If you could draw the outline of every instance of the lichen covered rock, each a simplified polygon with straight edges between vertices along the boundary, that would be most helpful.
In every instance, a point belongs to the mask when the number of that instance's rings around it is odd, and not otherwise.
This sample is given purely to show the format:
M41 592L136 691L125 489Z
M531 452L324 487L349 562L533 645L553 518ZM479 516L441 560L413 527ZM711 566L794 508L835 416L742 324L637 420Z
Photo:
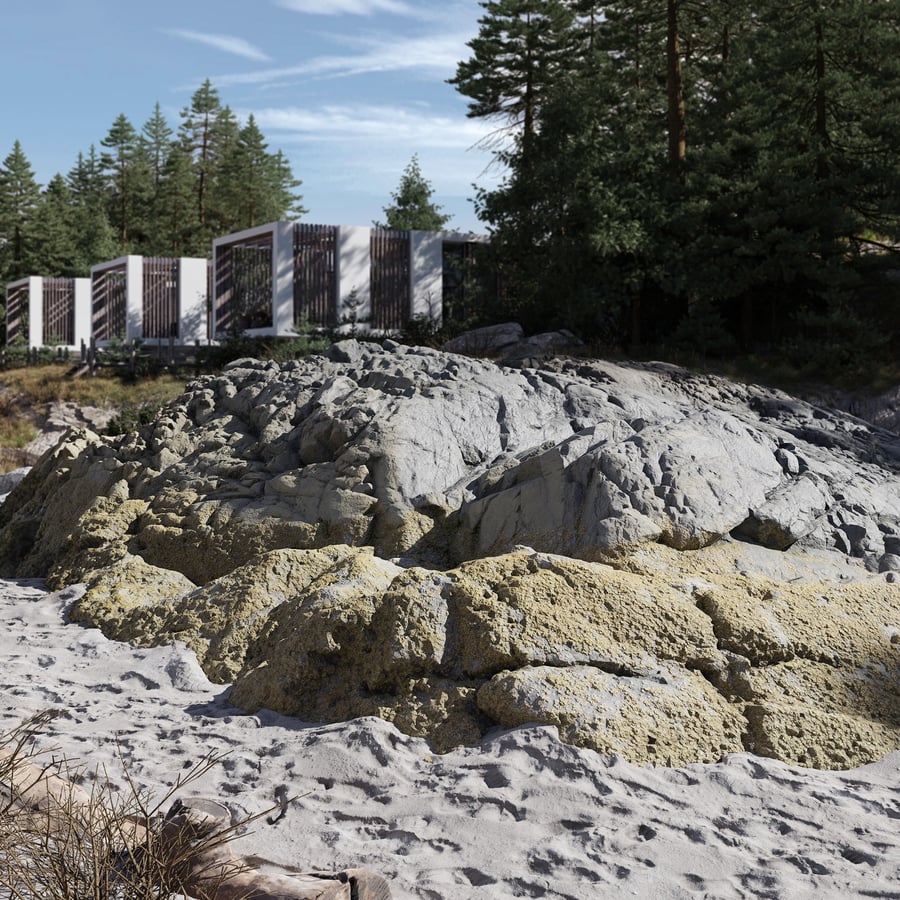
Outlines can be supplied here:
M611 674L590 666L549 667L527 667L497 675L478 691L479 708L500 724L510 727L532 722L556 725L562 740L603 753L621 755L636 763L679 767L695 762L715 762L726 754L743 750L742 734L746 726L740 708L728 703L702 676L670 662L650 674L624 676Z
M426 349L345 341L320 356L284 365L239 359L219 375L196 380L146 428L119 438L73 430L16 486L0 509L0 573L9 577L46 577L53 588L84 580L88 590L69 613L114 637L144 644L184 642L196 652L209 678L232 683L232 702L322 722L376 714L442 748L479 741L490 728L535 721L555 724L565 739L641 762L678 765L744 749L799 763L840 767L865 763L897 746L900 651L900 439L854 419L762 388L739 385L660 364L631 365L572 359L548 360L538 369L511 368Z

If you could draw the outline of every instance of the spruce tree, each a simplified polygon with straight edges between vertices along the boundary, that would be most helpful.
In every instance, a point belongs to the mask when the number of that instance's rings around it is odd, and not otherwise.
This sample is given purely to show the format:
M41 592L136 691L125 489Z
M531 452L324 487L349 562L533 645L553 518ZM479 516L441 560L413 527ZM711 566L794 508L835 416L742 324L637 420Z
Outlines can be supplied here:
M163 114L157 101L152 115L141 128L141 152L150 175L150 180L145 219L146 236L142 250L152 255L161 255L164 251L165 245L163 215L161 207L166 164L173 147L173 131Z
M146 155L138 134L126 116L121 113L116 119L101 144L112 152L101 154L101 163L109 178L108 204L110 219L118 237L120 253L125 254L140 250L151 187L151 174Z
M72 277L78 275L78 246L75 230L75 209L70 189L62 175L57 173L44 190L33 217L33 231L34 237L29 258L30 273L51 277L60 276Z
M300 216L305 212L295 191L301 185L292 175L286 160L281 152L274 154L268 152L268 147L254 117L251 113L246 124L239 132L235 141L228 147L219 173L217 203L223 227L227 230L238 230L269 222L287 215Z
M142 127L141 133L150 170L152 174L155 194L159 190L164 174L165 165L172 147L174 133L161 111L160 105L157 101L152 115Z
M165 163L158 202L157 232L155 236L155 245L161 255L179 256L208 255L210 251L198 245L199 220L196 199L196 181L191 156L179 143L171 148Z
M403 172L397 190L391 193L393 203L383 208L386 218L384 223L373 223L378 227L396 230L411 230L442 231L451 220L451 216L441 213L442 207L432 201L433 189L429 181L425 179L421 171L417 154L413 156Z
M28 269L33 237L33 217L40 200L40 186L36 180L30 163L17 139L12 150L3 161L0 171L0 235L3 239L0 249L0 275L4 284L31 274Z
M73 225L77 249L74 275L86 277L93 265L114 259L119 253L115 233L110 223L107 208L106 180L101 162L95 148L92 144L87 156L79 152L76 163L68 174L67 179L73 202Z

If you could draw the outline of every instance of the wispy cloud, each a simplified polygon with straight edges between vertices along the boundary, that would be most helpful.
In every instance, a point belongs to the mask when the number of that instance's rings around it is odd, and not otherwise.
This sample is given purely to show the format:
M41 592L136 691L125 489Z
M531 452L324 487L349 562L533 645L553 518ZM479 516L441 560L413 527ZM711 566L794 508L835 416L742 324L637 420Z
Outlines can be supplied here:
M385 13L409 16L417 16L418 12L415 7L400 0L276 0L277 5L295 12L319 15L358 15L369 16L379 13Z
M330 105L312 109L294 107L261 109L254 110L255 120L266 132L280 132L275 136L280 144L286 141L325 142L355 140L407 146L413 149L428 147L438 149L467 149L480 143L490 135L492 129L483 122L459 117L439 115L423 110L387 105L356 104L352 105Z
M223 52L259 62L271 61L271 57L242 38L228 35L199 32L181 29L165 29L166 33L181 39L210 46Z
M242 84L265 84L297 76L316 77L342 77L379 72L414 70L426 71L444 77L454 73L469 36L461 33L405 38L359 38L360 52L316 57L295 66L264 69L250 72L218 75L213 78L218 87Z

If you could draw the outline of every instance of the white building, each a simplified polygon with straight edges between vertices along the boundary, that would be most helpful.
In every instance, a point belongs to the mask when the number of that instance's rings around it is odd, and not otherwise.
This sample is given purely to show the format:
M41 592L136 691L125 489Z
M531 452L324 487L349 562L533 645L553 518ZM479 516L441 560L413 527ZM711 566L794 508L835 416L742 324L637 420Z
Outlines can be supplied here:
M212 333L215 338L230 333L264 336L286 336L296 333L297 325L304 321L320 325L358 324L363 329L384 332L401 330L415 317L427 317L439 323L446 312L449 291L460 289L457 262L465 259L473 247L486 239L475 235L449 232L397 231L355 226L328 226L280 221L213 240Z
M50 278L32 276L9 283L6 290L6 344L20 343L30 347L58 346L76 349L84 342L89 341L91 333L91 281L87 278Z
M208 340L207 300L208 296L208 261L200 258L160 258L129 255L91 268L91 336L99 342L138 339L145 343L168 343L185 344Z

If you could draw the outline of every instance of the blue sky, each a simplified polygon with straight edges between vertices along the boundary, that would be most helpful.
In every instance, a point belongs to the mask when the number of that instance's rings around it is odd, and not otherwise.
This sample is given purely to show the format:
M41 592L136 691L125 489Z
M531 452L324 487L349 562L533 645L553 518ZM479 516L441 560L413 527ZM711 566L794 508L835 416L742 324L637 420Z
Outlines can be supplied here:
M0 80L4 86L0 135L0 160L19 139L40 183L71 169L79 152L99 144L121 112L140 130L158 101L172 128L200 82L209 77L224 102L242 118L253 112L272 150L284 151L301 186L307 221L325 224L368 224L381 217L411 156L418 153L421 169L434 188L434 200L453 216L450 228L481 231L471 200L474 183L487 186L498 179L488 151L477 146L493 126L466 117L467 100L445 81L469 53L466 42L476 35L481 8L476 0L153 0L44 0L16 3L3 3L4 50L0 56Z

